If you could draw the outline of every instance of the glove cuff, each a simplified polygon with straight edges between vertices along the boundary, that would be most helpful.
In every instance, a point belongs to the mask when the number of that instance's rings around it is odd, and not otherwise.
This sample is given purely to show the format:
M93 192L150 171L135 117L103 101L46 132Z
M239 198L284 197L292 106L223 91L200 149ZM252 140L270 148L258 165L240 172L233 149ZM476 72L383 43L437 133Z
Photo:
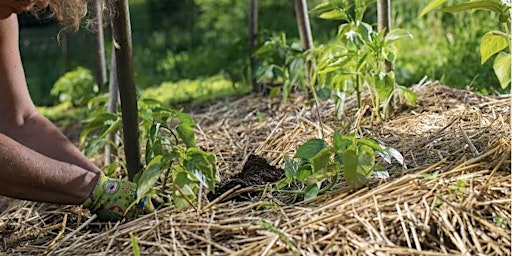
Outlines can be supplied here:
M94 188L89 195L82 205L83 205L83 207L87 208L93 212L97 210L101 206L100 201L101 196L105 191L105 187L109 186L110 181L111 179L106 176L105 176L103 172L101 172L100 171L98 180ZM117 189L119 187L118 183L117 185Z

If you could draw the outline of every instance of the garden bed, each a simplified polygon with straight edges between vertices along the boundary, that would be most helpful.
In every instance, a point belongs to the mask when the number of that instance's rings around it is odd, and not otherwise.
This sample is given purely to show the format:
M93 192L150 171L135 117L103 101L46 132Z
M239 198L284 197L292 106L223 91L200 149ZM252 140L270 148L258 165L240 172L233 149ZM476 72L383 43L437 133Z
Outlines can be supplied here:
M216 101L188 110L198 123L196 133L198 145L217 156L218 168L223 180L237 181L242 175L237 174L244 169L252 175L258 175L257 169L245 165L250 158L263 170L277 171L284 166L284 157L293 155L296 149L308 139L316 137L329 139L335 130L347 131L354 127L364 137L376 139L402 153L405 159L406 167L397 163L385 165L392 177L385 179L372 179L365 187L354 189L342 180L332 191L306 202L298 200L293 194L272 193L264 178L255 183L240 182L226 189L210 202L204 193L198 207L184 211L167 208L128 222L108 224L88 220L90 215L76 206L62 206L13 200L0 216L1 253L67 255L123 255L134 253L132 237L136 238L141 255L350 255L354 254L381 255L511 255L511 240L510 99L478 96L468 91L457 90L433 83L414 87L419 96L417 106L401 108L388 122L380 123L371 110L351 108L340 118L336 116L333 102L323 102L317 107L303 95L295 95L284 104L281 100L253 95Z

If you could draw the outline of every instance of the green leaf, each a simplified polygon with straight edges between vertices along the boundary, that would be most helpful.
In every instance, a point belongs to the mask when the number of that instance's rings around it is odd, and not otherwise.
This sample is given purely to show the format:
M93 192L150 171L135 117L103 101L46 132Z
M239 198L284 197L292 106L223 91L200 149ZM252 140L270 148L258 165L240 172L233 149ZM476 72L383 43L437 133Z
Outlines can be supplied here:
M416 104L417 100L417 94L413 91L410 89L403 86L396 86L396 87L398 90L398 94L405 99L408 104L412 104L412 105Z
M358 167L359 167L363 168L367 175L371 174L368 172L374 167L375 163L375 154L374 149L368 146L364 145L363 145L358 148Z
M365 145L373 149L373 150L380 151L385 151L385 149L374 140L369 138L359 138L357 141L358 146Z
M421 11L420 16L421 17L428 13L429 12L440 6L446 2L448 0L436 0L432 1Z
M215 182L219 179L216 167L216 160L214 154L205 152L198 148L187 148L187 156L184 162L184 165L187 171L191 172L202 184L212 191L214 191L215 187Z
M489 31L482 37L480 47L481 60L481 64L483 64L491 57L497 53L503 50L509 46L509 36L503 32L497 31Z
M299 58L295 58L292 62L289 67L291 76L291 83L294 84L303 73L304 75L305 70L304 69L304 63L303 59Z
M186 124L182 124L178 126L177 125L176 130L179 136L188 148L190 148L195 147L196 143L195 138L193 127L190 126Z
M321 3L314 7L311 11L312 12L323 12L331 10L337 7L332 3L327 1L322 3Z
M327 147L327 143L324 140L320 139L310 139L300 147L299 148L296 153L295 152L294 158L298 158L306 160L310 159L320 152L323 148Z
M312 175L312 170L310 165L306 165L298 168L297 173L297 180L304 183L304 182L308 177Z
M335 148L330 146L329 146L324 148L314 156L310 159L311 165L312 165L313 173L319 172L331 163L331 157L333 152L334 154Z
M450 12L459 12L469 10L488 10L497 13L498 15L504 12L503 11L501 4L494 2L486 0L482 0L484 1L479 1L469 2L458 4L440 9L441 11Z
M132 249L133 253L134 256L140 256L140 250L139 245L137 239L134 235L130 233Z
M156 182L157 182L162 170L162 156L157 156L147 165L146 170L143 171L141 176L137 183L137 201L143 198L146 194L148 192L153 188Z
M342 153L346 151L350 148L354 141L354 137L352 136L343 136L339 131L335 131L333 137L333 144L336 149L340 152L342 152Z
M395 82L393 77L390 73L386 73L382 76L381 74L377 75L375 75L375 89L380 100L384 100L386 99L393 93L394 89Z
M317 184L315 183L306 187L305 193L304 196L304 201L307 201L313 199L317 197L319 192L319 188Z
M359 161L358 156L354 150L348 150L342 154L343 162L343 172L346 182L350 185L356 187L366 184L367 180L367 176L363 169L358 168Z
M341 10L336 9L321 13L319 16L319 18L329 20L347 20L348 18L346 12Z
M179 168L175 168L173 171L173 198L174 204L177 209L184 209L191 206L188 201L192 201L195 200L196 196L194 191L197 186L194 181L193 181L188 177L187 172Z
M284 169L286 177L295 177L297 173L298 167L299 169L299 164L292 159L293 158L285 157L285 167Z
M510 85L511 81L511 61L512 61L510 53L507 53L501 52L496 56L493 67L496 75L497 76L502 88L505 89Z
M393 42L400 39L407 38L413 39L413 37L411 33L403 29L392 29L386 36L385 38L387 42L388 41Z

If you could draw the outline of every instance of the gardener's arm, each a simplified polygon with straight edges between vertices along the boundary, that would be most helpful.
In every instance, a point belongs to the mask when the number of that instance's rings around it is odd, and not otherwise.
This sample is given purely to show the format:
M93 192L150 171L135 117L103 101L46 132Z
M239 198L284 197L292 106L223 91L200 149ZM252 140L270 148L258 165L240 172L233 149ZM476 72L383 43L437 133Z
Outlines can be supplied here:
M18 28L16 15L12 15L6 19L0 19L0 194L16 198L58 203L81 204L91 192L96 184L100 170L92 163L49 121L38 113L30 98L26 84L18 47Z

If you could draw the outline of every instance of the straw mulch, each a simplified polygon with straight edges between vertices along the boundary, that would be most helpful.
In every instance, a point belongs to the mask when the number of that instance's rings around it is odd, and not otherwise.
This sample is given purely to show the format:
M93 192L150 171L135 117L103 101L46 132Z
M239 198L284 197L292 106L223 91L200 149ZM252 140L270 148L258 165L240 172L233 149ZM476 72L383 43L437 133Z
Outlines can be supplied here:
M511 255L510 100L506 98L481 97L470 92L451 89L435 84L415 87L420 97L417 106L403 108L389 121L381 124L367 107L360 111L350 109L341 119L335 116L333 102L322 102L318 109L304 96L295 95L284 105L278 100L254 95L220 101L189 110L198 122L197 137L201 147L216 154L220 173L226 179L240 170L250 153L265 157L272 165L282 167L284 156L292 155L297 147L310 138L324 136L328 139L334 130L346 131L355 128L360 135L376 139L401 152L405 156L406 168L396 164L386 165L392 176L387 179L372 179L367 186L357 189L346 186L343 180L333 191L306 202L290 203L289 196L268 191L250 201L240 202L207 202L205 198L197 208L182 212L167 208L129 222L107 224L95 222L78 208L27 202L14 202L0 215L1 254L96 255L126 255L134 252L130 237L136 237L142 255L437 255ZM317 112L322 114L322 124L318 120Z

